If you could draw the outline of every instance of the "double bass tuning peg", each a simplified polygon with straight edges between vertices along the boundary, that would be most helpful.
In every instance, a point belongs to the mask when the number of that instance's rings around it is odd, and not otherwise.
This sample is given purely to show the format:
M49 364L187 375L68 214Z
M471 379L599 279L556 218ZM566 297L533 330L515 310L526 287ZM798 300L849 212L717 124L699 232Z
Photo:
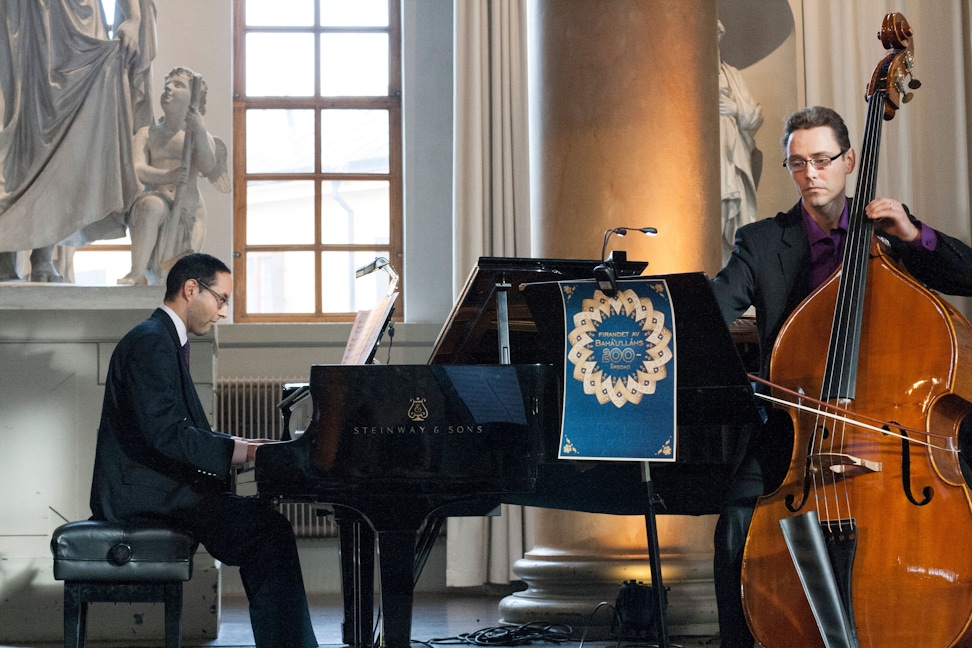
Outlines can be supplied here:
M910 78L908 85L909 89L915 90L921 87L921 82L915 78L913 73L914 61L913 55L909 55L905 57L905 67Z
M902 103L909 103L913 98L913 93L906 91L904 81L905 73L900 70L898 70L894 80L894 86L901 98ZM910 80L907 85L908 89L915 90L921 86L921 82L916 79L911 73L909 67L908 74Z
M899 91L901 92L902 98L903 103L907 103L911 101L914 95L913 92L909 92L905 91L903 87L899 85ZM915 90L921 87L921 82L912 76L910 81L908 83L908 89Z

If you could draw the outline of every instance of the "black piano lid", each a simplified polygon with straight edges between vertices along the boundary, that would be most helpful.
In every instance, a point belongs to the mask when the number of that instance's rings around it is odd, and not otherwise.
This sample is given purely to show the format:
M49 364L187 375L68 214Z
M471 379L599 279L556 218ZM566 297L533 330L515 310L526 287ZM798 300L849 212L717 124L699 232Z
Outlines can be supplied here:
M516 364L542 363L555 365L558 372L563 372L564 354L564 327L561 300L555 282L593 279L593 269L601 262L588 260L480 257L436 340L429 362L433 364L495 364L499 359L496 304L497 284L507 283L510 338L510 362ZM724 321L708 281L702 272L653 276L667 280L676 322L678 401L677 421L679 425L749 424L758 419L750 381ZM635 278L645 270L647 262L628 261L619 266L619 277Z
M437 338L429 360L430 364L496 364L499 360L496 298L497 284L507 284L511 354L511 363L529 363L544 362L544 354L537 349L538 329L519 287L523 283L587 279L592 278L594 268L601 262L590 260L480 257ZM628 262L619 264L619 276L635 276L641 274L647 266L647 262Z

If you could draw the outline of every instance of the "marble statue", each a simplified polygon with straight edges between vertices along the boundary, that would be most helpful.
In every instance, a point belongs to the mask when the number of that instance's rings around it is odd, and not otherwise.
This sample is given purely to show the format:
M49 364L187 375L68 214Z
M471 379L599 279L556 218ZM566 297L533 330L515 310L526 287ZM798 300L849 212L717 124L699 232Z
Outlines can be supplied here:
M207 87L202 77L187 68L177 66L167 74L160 102L163 115L157 122L141 129L135 135L133 149L135 168L139 179L145 186L128 211L128 221L132 242L132 270L117 282L124 285L163 284L167 269L183 254L200 250L205 234L206 210L198 185L199 175L205 176L216 189L225 193L230 191L226 144L206 131L204 119Z
M0 4L0 180L0 281L18 279L16 253L31 249L31 281L62 281L52 262L53 247L59 243L78 246L94 240L124 237L124 210L140 189L131 157L132 136L139 125L153 121L151 102L151 62L156 53L154 0L117 0L114 38L108 41L101 0L3 0Z
M753 164L759 153L755 143L755 134L763 122L762 107L753 99L739 70L720 59L719 79L721 167L722 245L724 262L733 249L735 232L738 227L756 220L756 190L759 174L758 164ZM721 20L718 24L720 43L725 32Z

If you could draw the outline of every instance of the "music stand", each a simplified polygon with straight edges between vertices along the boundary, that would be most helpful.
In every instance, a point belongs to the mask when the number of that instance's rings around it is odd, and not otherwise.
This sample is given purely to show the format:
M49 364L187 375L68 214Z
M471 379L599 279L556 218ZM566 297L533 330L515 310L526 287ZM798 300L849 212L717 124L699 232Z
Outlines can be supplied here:
M600 261L590 260L531 258L479 257L436 340L429 360L429 364L503 364L509 361L512 349L516 351L514 360L519 363L547 362L543 356L547 351L536 346L537 327L519 287L525 283L558 281L591 278ZM626 261L614 264L617 277L640 275L648 263Z
M677 347L675 360L678 379L676 421L678 426L699 425L742 425L755 423L758 419L751 383L733 343L707 278L701 272L652 276L653 279L664 279L668 285L674 318L674 331ZM566 371L566 337L563 302L559 282L539 282L520 285L545 345L551 349L560 349L560 371ZM665 648L669 646L666 609L667 596L663 583L656 522L656 499L649 461L642 463L648 501L645 517L648 538L649 566L657 610L659 645ZM623 290L625 279L618 278L619 289Z

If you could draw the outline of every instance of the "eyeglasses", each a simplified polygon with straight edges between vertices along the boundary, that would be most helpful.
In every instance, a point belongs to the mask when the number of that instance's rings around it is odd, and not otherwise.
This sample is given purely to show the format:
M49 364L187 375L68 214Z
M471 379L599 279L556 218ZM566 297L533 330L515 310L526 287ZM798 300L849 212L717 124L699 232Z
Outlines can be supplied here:
M782 166L786 167L792 173L796 173L804 170L808 163L818 170L829 167L834 161L845 154L848 149L845 149L836 155L831 157L825 156L808 159L794 158L783 161Z
M229 298L221 295L215 291L209 286L197 278L197 284L210 293L214 296L217 302L218 308L220 310L228 304Z

